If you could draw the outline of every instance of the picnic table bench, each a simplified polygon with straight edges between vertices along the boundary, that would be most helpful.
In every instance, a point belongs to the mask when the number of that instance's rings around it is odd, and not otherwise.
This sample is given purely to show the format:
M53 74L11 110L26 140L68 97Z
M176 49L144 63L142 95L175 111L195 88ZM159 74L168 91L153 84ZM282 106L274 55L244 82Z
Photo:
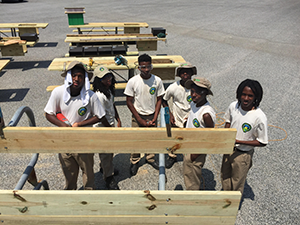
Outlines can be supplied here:
M180 64L185 62L184 58L179 55L156 55L150 57L152 58L153 70L150 72L158 76L163 80L175 80L175 68L179 66ZM129 78L133 76L135 70L138 66L138 56L128 56L124 57L127 61L127 66L123 65L117 65L114 60L114 57L92 57L93 62L92 67L91 65L90 70L94 70L98 65L103 65L109 69L116 70L128 70L129 74ZM48 68L48 70L53 71L64 71L71 62L76 60L81 62L89 66L90 59L87 57L68 57L66 58L55 58L51 63Z
M157 190L128 190L106 191L101 190L83 191L37 190L0 190L0 221L5 224L146 224L235 224L241 193L236 191L194 191L180 190L176 191L170 190L165 191ZM176 128L172 129L172 136L168 138L165 128L97 128L83 127L79 128L67 127L7 127L2 129L3 135L0 141L0 153L68 153L71 148L74 153L126 153L166 153L171 150L179 154L189 153L202 154L227 154L231 153L235 142L236 130L231 128L216 129Z

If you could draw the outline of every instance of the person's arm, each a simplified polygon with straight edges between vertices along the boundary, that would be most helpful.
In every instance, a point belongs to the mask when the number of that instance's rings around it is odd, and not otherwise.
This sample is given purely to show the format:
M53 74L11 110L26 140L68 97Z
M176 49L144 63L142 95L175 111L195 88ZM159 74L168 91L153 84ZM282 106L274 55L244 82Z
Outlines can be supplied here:
M206 128L214 128L214 123L209 113L205 113L203 116L203 118L205 125ZM191 154L191 159L192 161L196 160L196 158L201 154Z
M171 111L169 110L170 117L170 121L172 125L175 125L175 119ZM170 108L167 101L163 99L162 100L162 106L164 107L168 107L170 110Z
M57 118L56 116L51 114L45 113L46 119L51 123L59 127L70 127L69 125L63 122L58 119Z
M116 107L115 104L113 104L115 112L115 118L117 121L117 127L122 127L121 121Z
M133 104L134 97L130 96L126 96L126 100L127 106L131 112L138 122L140 124L143 126L147 127L149 126L149 122L148 124L147 121L141 118L135 108Z
M103 117L106 117L104 116L100 119L96 116L94 116L86 120L80 122L76 122L71 126L74 127L81 127L95 124L96 123L100 122Z
M151 125L149 126L155 126L155 121L157 120L158 114L159 114L162 102L162 96L158 96L157 98L157 102L156 103L154 117L150 123Z

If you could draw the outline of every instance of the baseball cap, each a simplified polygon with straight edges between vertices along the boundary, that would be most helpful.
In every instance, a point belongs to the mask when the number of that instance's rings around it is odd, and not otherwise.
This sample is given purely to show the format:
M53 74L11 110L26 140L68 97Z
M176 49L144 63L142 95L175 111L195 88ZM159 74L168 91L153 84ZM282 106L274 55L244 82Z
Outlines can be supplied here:
M77 66L81 67L87 72L88 76L89 79L90 81L93 76L93 72L88 70L87 67L88 66L82 63L83 62L76 61L72 61L68 66L66 70L60 75L63 77L65 77L66 76L68 71L73 69L76 65Z
M195 77L192 79L190 79L185 82L185 86L187 89L191 89L192 84L194 84L200 87L208 89L208 94L213 95L212 91L210 90L211 88L211 84L206 78L200 77Z
M185 68L190 69L192 69L192 75L196 75L197 74L197 70L195 66L188 62L187 62L180 64L180 66L176 67L175 72L175 76L179 76L179 74L180 70Z
M107 74L111 74L112 72L107 68L101 65L97 66L94 70L94 75L99 78L101 79L102 78Z

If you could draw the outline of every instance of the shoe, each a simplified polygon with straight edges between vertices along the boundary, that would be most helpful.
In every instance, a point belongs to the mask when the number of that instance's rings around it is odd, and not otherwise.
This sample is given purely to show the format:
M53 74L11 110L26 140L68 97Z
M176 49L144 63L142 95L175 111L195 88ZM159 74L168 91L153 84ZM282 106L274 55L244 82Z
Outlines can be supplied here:
M137 173L139 167L137 162L136 164L131 164L130 167L130 172L131 176L135 176Z
M107 189L112 190L120 190L120 187L119 189L118 185L113 176L108 176L110 177L107 177L105 181L106 181L106 185Z
M170 169L174 164L177 160L178 159L168 156L165 162L165 167L168 169Z
M117 176L119 174L119 170L115 169L114 170L114 176ZM101 168L100 168L100 173L104 174L103 173L103 169Z
M154 169L159 170L159 165L157 161L155 160L152 162L147 161L147 163L151 165Z

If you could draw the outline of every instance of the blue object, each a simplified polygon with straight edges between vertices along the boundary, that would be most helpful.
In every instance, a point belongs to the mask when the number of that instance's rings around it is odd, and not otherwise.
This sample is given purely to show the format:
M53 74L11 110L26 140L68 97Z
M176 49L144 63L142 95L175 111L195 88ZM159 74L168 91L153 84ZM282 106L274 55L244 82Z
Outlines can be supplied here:
M170 124L170 118L169 107L164 107L165 111L165 115L164 113L165 118L165 122L166 124Z

